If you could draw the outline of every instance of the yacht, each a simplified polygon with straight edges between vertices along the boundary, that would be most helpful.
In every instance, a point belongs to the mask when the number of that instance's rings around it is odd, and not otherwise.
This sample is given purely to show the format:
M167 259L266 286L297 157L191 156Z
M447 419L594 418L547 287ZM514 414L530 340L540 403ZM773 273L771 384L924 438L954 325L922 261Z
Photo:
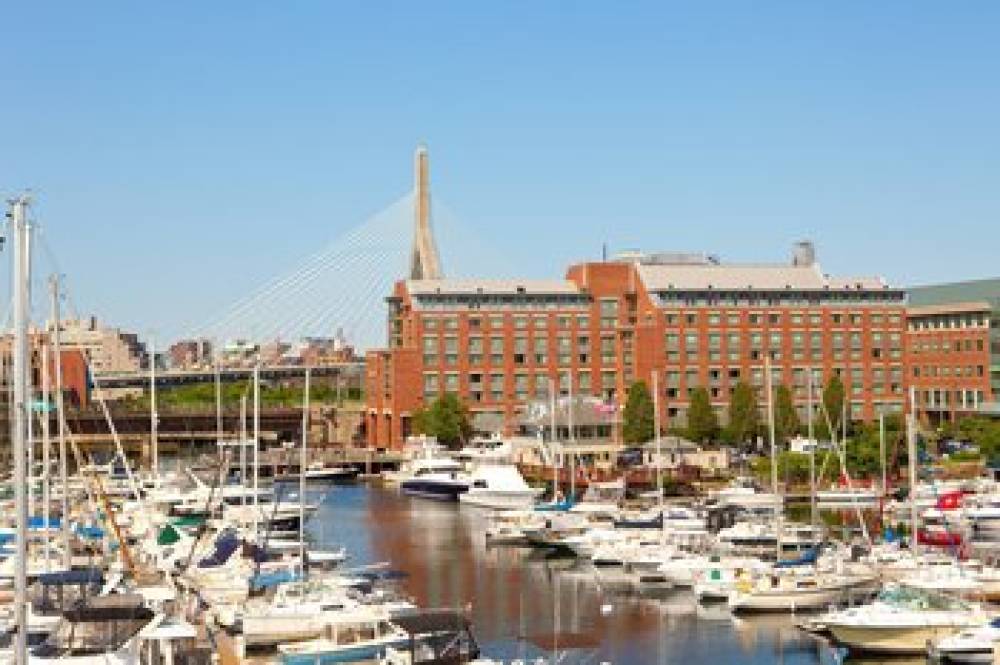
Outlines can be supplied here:
M838 644L852 652L909 655L924 654L928 643L934 643L963 630L983 624L987 618L977 606L934 592L898 585L888 587L870 604L830 613L820 620Z
M282 665L314 665L318 663L339 663L376 661L385 656L387 647L403 647L409 645L410 635L391 621L384 612L362 607L352 610L345 610L330 617L325 628L325 635L314 639L279 645L278 650Z
M531 507L543 490L532 488L527 484L516 466L509 464L480 464L469 477L469 490L459 496L461 503L481 507L501 510L510 509L523 509Z
M401 490L405 493L411 495L442 500L453 501L459 500L459 496L469 491L471 483L468 475L463 472L461 464L455 460L447 457L430 456L414 460L411 475L400 483Z
M714 499L716 503L723 505L739 506L747 508L770 507L781 505L783 501L783 497L770 493L761 491L752 479L742 477L734 479L729 486L711 493L710 498Z
M607 517L612 519L618 515L621 503L625 497L625 480L622 478L617 480L604 482L594 482L589 485L582 498L570 508L570 513L583 513L598 517Z
M307 465L305 471L305 479L308 481L318 481L345 482L355 480L358 474L358 470L352 466L342 465L327 466L322 462L312 462Z
M875 575L857 575L821 572L808 568L804 570L792 569L775 569L748 576L736 582L728 598L729 609L734 612L791 612L820 609L849 601L854 594L865 594L875 583Z

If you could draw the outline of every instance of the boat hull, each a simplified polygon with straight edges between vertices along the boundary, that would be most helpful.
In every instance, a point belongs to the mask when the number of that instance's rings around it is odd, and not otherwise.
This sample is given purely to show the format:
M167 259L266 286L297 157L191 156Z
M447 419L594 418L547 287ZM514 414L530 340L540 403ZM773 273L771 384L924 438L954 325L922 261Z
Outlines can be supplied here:
M408 495L445 501L458 501L460 496L468 492L469 488L467 484L457 483L446 483L435 481L410 479L402 482L400 486L403 493Z
M940 625L910 626L884 626L829 624L828 628L834 640L840 645L855 653L871 653L901 655L918 655L926 653L927 644L944 638L960 630L961 626Z

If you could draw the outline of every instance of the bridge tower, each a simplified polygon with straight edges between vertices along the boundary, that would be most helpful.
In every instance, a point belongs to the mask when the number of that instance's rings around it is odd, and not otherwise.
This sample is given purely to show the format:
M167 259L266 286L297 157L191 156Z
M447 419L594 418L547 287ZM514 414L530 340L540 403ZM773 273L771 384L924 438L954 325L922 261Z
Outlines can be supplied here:
M414 212L415 230L409 279L442 279L439 257L430 224L430 205L428 152L426 146L420 144L415 153L415 177Z

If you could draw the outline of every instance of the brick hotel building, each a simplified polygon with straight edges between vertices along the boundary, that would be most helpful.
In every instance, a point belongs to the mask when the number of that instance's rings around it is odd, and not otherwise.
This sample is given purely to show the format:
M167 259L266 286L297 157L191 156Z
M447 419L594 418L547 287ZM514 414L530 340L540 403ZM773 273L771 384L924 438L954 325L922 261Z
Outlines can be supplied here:
M835 278L821 272L810 243L798 243L788 264L724 264L712 256L677 254L630 254L613 260L570 265L563 280L495 280L426 279L398 281L389 299L388 348L368 352L366 366L366 434L369 446L399 447L410 432L411 414L446 391L459 395L480 422L497 424L506 434L516 430L528 404L547 395L550 379L561 393L595 396L611 404L620 404L630 383L657 374L663 427L684 425L692 388L705 386L723 423L732 388L742 379L761 389L768 358L775 383L790 386L797 406L805 418L807 375L812 369L817 393L832 374L840 375L847 389L852 419L870 419L880 411L902 410L905 401L904 378L905 291L888 286L881 278Z

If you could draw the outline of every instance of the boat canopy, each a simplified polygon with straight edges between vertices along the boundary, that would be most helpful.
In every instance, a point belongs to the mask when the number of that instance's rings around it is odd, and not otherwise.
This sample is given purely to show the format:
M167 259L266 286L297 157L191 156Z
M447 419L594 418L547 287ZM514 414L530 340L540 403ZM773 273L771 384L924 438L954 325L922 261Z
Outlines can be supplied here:
M64 617L68 620L75 623L88 622L100 622L130 620L149 620L154 616L152 611L145 606L143 597L138 594L118 594L92 598L65 612Z
M157 544L161 546L167 546L175 544L180 541L181 537L177 530L173 526L169 524L160 530L157 540Z
M807 550L799 557L795 559L779 561L780 562L775 563L775 568L787 568L806 565L812 565L816 563L819 553L819 547L812 547Z
M45 573L38 575L37 581L43 585L48 586L83 585L90 584L98 585L103 584L104 578L101 570L97 568L85 568L78 569Z

